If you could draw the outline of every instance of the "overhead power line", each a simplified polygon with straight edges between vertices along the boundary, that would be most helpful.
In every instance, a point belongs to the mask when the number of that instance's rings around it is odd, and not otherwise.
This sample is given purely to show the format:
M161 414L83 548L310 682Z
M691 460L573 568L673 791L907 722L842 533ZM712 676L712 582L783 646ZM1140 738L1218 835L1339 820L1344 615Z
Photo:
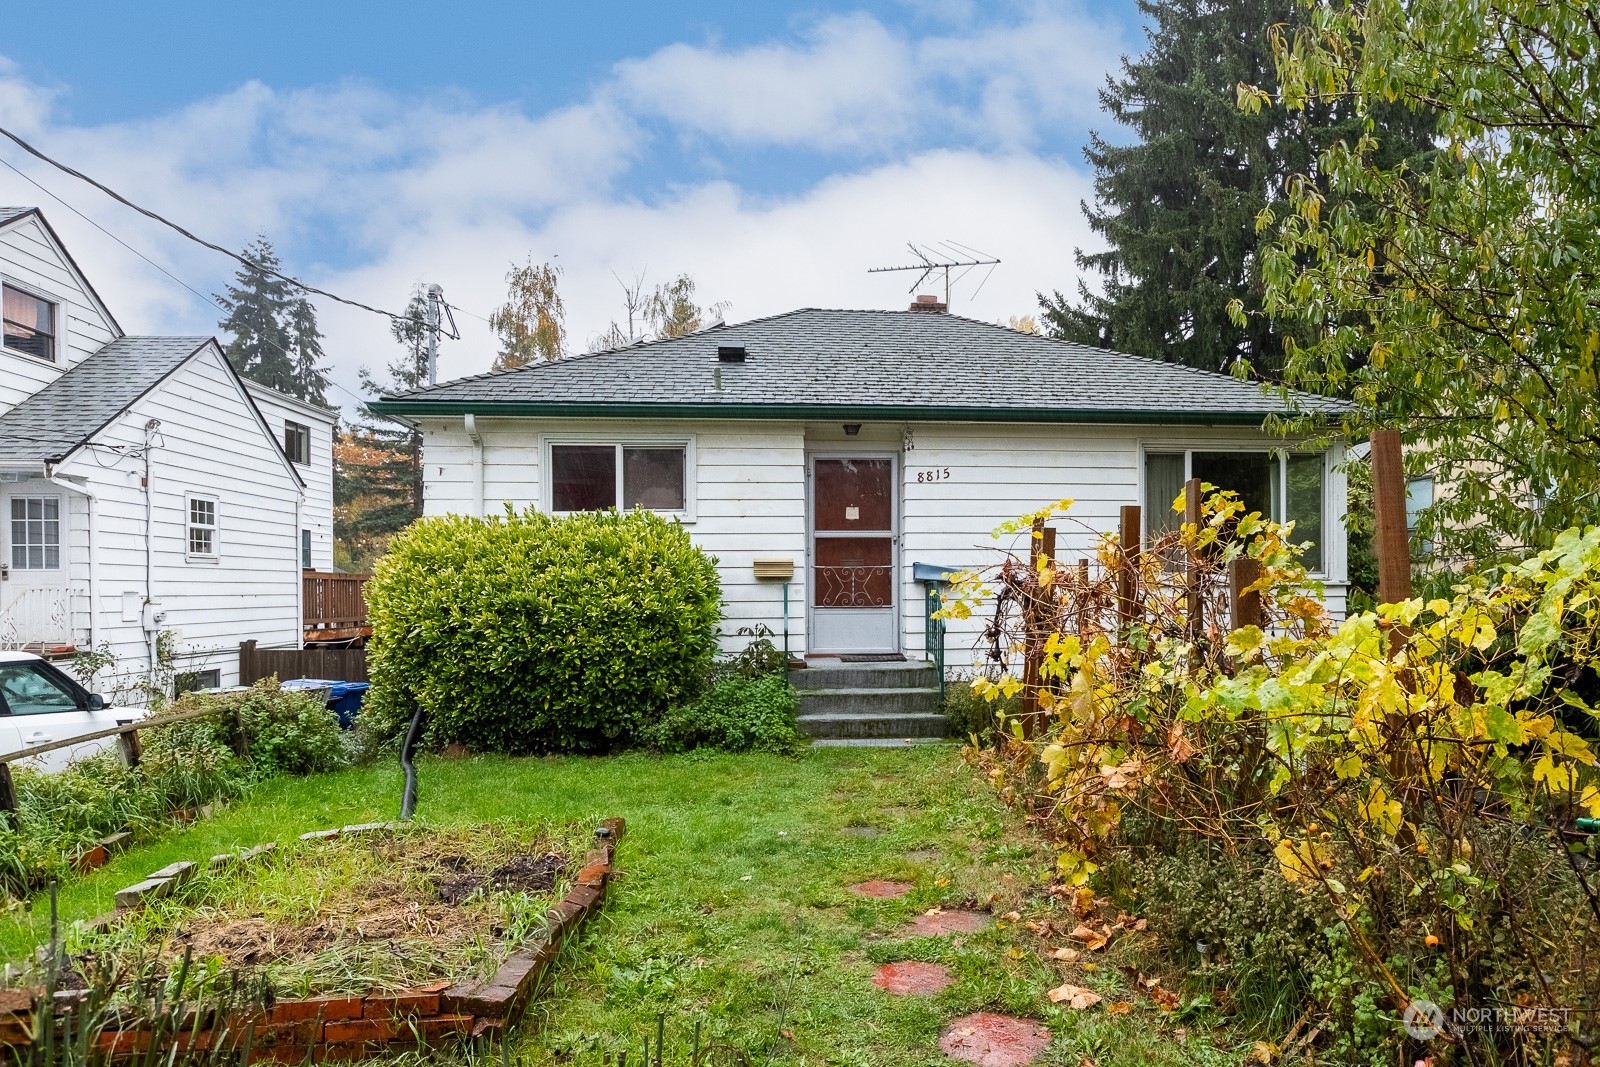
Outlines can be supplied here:
M0 159L0 163L69 211L203 301L211 303L225 312L230 310L214 296L203 293L142 252L61 197L6 160ZM329 376L327 382L360 404L368 403L368 399L360 396ZM266 341L286 356L293 358L293 354L274 342Z
M202 238L180 225L155 212L137 204L95 179L49 156L10 130L0 126L0 133L31 155L59 170L88 184L132 210L175 231L191 241L235 260L250 269L282 280L305 292L325 297L334 301L398 321L407 321L407 316L372 306L307 284L287 274L266 268L227 248Z

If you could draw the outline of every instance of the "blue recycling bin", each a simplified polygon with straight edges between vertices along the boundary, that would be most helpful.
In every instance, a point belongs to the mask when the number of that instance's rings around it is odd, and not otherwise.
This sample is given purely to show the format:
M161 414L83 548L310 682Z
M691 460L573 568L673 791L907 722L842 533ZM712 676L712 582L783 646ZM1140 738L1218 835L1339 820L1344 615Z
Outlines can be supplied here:
M370 689L370 683L315 679L295 679L280 683L282 689L311 690L324 690L326 705L337 715L341 729L350 729L363 704L365 693Z

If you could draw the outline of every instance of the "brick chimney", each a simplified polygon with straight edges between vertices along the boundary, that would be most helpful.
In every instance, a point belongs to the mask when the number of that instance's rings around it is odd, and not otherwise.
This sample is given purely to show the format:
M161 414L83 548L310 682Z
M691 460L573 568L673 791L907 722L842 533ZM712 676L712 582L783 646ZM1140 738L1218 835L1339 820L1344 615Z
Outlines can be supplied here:
M933 295L918 295L908 309L913 312L940 313L947 313L947 305Z

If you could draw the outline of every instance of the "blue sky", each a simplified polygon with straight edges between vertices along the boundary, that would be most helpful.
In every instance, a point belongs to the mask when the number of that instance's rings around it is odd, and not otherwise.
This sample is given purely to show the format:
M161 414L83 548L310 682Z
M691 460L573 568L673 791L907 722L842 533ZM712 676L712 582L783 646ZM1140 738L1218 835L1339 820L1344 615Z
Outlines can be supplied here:
M1032 312L1034 290L1073 285L1072 248L1092 243L1077 203L1091 192L1080 150L1088 128L1104 126L1094 94L1112 64L1140 41L1135 11L1119 0L1012 3L572 4L277 3L266 8L184 2L33 4L9 13L0 51L0 123L141 201L230 246L267 232L291 269L317 284L384 306L398 306L416 281L438 281L468 314L443 363L449 375L483 370L494 352L483 316L500 300L508 265L528 257L562 264L572 347L579 350L619 312L618 276L659 281L689 270L707 301L728 300L733 321L802 306L898 307L911 279L866 275L867 266L905 260L904 242L951 240L993 252L1005 261L979 288L976 274L956 288L956 310L990 319ZM11 171L0 166L0 202L40 203L127 327L141 331L210 331L216 309ZM230 274L225 260L192 247L5 144L0 156L195 290L215 292ZM339 382L353 388L356 368L390 358L383 321L328 305L322 309Z

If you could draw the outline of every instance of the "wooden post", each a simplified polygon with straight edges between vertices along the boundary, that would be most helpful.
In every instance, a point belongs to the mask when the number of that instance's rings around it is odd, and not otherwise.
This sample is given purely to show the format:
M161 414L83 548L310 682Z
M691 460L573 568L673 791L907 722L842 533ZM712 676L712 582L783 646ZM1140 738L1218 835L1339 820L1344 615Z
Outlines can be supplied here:
M1261 561L1248 557L1240 557L1231 561L1229 567L1229 595L1231 627L1236 630L1248 626L1262 626L1262 611L1259 591L1247 589L1261 579Z
M1137 591L1142 528L1141 509L1138 505L1123 505L1120 510L1119 542L1120 546L1118 583L1119 610L1124 628L1138 616Z
M126 766L130 768L138 767L142 758L142 746L137 730L131 730L118 736L117 740L118 746Z
M251 685L258 679L255 672L258 642L254 639L241 642L239 656L239 677L241 685Z
M1203 622L1202 615L1201 563L1197 552L1192 548L1188 553L1186 589L1187 593L1187 624L1190 640L1197 642L1202 633ZM1192 526L1198 531L1202 521L1201 507L1202 483L1199 478L1190 478L1185 487L1185 524Z
M1379 573L1379 602L1397 603L1411 598L1412 588L1409 536L1406 526L1406 489L1401 440L1398 430L1384 429L1373 431L1370 437L1370 454L1375 510L1375 532L1374 541Z
M1042 590L1036 589L1023 608L1024 664L1022 713L1024 734L1028 739L1036 736L1041 725L1039 702L1045 626L1049 601ZM1039 520L1034 523L1030 536L1030 565L1036 577L1042 560L1053 564L1055 553L1056 531Z
M13 829L15 826L15 814L17 810L17 801L12 776L10 763L0 763L0 810L10 814L12 818Z

